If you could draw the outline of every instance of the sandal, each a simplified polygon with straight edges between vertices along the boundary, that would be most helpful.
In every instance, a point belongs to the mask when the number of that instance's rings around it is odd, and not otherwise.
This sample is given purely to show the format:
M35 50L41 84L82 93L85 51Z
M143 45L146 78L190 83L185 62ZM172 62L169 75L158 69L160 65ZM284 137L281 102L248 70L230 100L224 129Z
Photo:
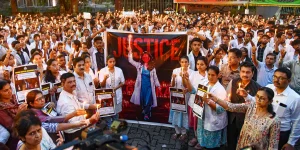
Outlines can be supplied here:
M178 134L174 133L171 137L171 139L176 140L180 134Z
M192 147L194 147L198 142L196 138L194 138L188 142L188 145Z
M203 149L199 143L195 146L193 147L198 150L199 150Z
M188 136L186 135L188 134L182 134L179 138L179 140L184 141L186 140Z

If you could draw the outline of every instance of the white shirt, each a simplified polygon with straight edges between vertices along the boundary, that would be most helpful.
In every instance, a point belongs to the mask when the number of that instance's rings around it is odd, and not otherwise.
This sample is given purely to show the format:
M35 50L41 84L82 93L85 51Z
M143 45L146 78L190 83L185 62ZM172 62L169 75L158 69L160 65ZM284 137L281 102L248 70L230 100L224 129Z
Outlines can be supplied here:
M240 48L244 47L244 38L242 42L242 43L239 44L238 39L233 39L235 40L231 40L230 43L231 48L236 48L240 49ZM249 50L248 49L248 51L249 51Z
M2 58L6 53L7 52L7 48L6 48L1 45L0 46L0 58Z
M190 75L192 77L190 77L191 79L190 80L192 85L194 89L198 89L198 85L200 84L202 85L206 85L208 82L208 78L207 73L206 71L205 76L203 76L198 72L200 71L192 71L194 72ZM191 107L193 107L195 96L195 94L191 94L190 99L189 97L188 105Z
M36 43L35 41L31 43L29 47L29 49L30 47L29 52L31 52L31 50L36 48ZM42 41L39 41L38 48L37 46L38 49L42 49Z
M17 55L17 51L13 50L15 51L11 51L13 52L11 53L14 57L16 60L17 66L22 65L28 64L30 60L30 59L27 53L22 51L21 52L23 55L25 60L25 64L22 64L22 60L20 56L19 55L18 53Z
M293 60L294 56L295 49L291 46L290 45L286 45L284 48L284 46L280 44L279 46L278 44L278 47L279 53L276 58L275 66L278 67L279 63L279 59L281 56L281 55L280 51L285 48L286 53L283 59L283 62L287 62L288 61Z
M64 90L62 90L61 94L60 92L59 100L58 100L56 109L59 114L63 116L64 116L73 112L78 109L82 109L83 106L86 110L87 108L88 110L89 104L79 102L77 97L75 96L77 95L75 91L74 90L72 94L67 92ZM74 123L79 122L86 119L85 118L82 114L82 116L78 116L71 118L68 122L70 123ZM69 133L73 133L81 129L82 128L73 128L71 129L66 130L63 132Z
M112 75L111 73L107 79L106 78L106 83L105 88L114 88L118 86L119 84L124 83L125 83L125 80L124 75L121 69L117 67L115 67L114 76L110 76ZM105 75L110 73L109 72L108 67L107 67L100 69L99 73L99 75L97 71L97 77L98 77L100 82L103 82L104 78ZM117 103L118 104L122 102L122 88L118 88L115 92L116 93L116 97ZM112 85L112 78L114 81L114 85Z
M0 126L0 143L6 144L6 143L8 140L10 136L10 134L6 129L6 128L1 125Z
M89 74L85 73L84 74L83 79L75 72L74 72L76 83L76 91L77 97L80 102L84 102L88 104L95 104L94 90L95 88L92 77Z
M275 96L274 96L272 105L273 105L274 112L276 112L276 115L280 120L281 122L280 131L285 131L292 130L289 138L288 143L294 146L296 142L300 136L299 131L298 133L294 132L297 130L293 130L291 129L293 128L297 128L294 126L298 125L296 123L297 118L300 116L300 96L293 90L288 86L281 94L278 94L274 85L275 84L270 84L266 86L270 88L274 91ZM287 105L286 109L284 110L283 114L277 114L277 110L280 103ZM299 128L298 126L297 129Z
M95 79L97 76L96 75L91 68L89 68L89 72L87 73L93 78L91 79Z

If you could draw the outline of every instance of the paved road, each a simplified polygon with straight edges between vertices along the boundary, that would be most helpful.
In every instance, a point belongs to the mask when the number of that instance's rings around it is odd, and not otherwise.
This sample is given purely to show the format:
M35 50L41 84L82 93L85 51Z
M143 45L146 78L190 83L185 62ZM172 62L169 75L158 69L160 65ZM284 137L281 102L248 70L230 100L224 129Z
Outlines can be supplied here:
M134 124L128 123L128 128L124 133L128 135L129 139L127 143L130 145L136 146L140 149L141 147L145 145L149 145L150 146L152 150L196 150L193 148L188 146L187 141L193 138L194 134L194 132L190 130L189 129L188 136L188 140L184 141L174 140L171 139L171 135L175 132L174 128L158 126L147 125L139 124ZM300 147L296 147L296 150L300 150ZM227 149L223 147L221 150L225 150Z
M129 137L130 140L127 143L130 145L136 146L140 148L144 145L148 145L150 146L152 150L194 150L194 148L189 147L187 143L188 140L184 141L176 140L171 139L171 135L175 132L174 128L158 126L147 125L137 124L132 124L128 123L128 128L126 132ZM188 133L189 137L188 139L192 139L193 134L194 135L193 131L189 131Z

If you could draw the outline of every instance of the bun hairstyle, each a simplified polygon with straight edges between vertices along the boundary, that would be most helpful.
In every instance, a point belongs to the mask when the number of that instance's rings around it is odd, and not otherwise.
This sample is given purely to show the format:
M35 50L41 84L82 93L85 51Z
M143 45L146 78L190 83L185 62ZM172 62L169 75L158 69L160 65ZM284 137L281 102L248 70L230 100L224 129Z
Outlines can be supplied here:
M113 55L109 54L108 56L107 54L106 61L106 63L109 59L113 58L115 59L115 57Z

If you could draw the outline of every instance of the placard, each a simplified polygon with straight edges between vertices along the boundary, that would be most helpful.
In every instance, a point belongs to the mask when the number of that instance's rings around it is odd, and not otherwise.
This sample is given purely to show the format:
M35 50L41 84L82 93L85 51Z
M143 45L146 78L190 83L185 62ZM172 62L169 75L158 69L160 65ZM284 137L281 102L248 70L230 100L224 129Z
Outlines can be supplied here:
M57 116L57 112L53 109L55 108L50 107L50 102L48 103L41 109L42 111L42 112L51 117L53 117Z
M41 84L41 88L43 95L45 99L45 103L51 102L51 95L49 91L51 88L52 87L50 82L43 84Z
M59 96L62 90L62 87L61 82L56 82L58 83L53 83L52 87L58 86L57 87L57 89L54 95L55 95L56 100L60 99L59 98ZM53 99L52 101L54 101Z
M91 19L91 13L87 12L83 12L83 18L86 19Z
M99 111L101 117L111 116L115 115L115 100L113 96L114 92L114 90L112 89L95 89L96 103L99 104L100 104L97 111Z
M204 105L204 103L202 99L205 93L207 93L207 91L208 87L200 84L198 86L197 93L196 93L194 102L193 107L193 112L198 118L202 119L203 115Z
M26 98L27 93L31 91L32 90L36 90L34 89L40 90L40 82L39 78L36 73L37 67L37 65L25 65L23 66L18 66L13 69L13 80L15 87L16 91L16 95L18 104L24 103Z
M170 87L170 109L174 111L177 111L186 113L187 111L187 103L185 98L185 94L184 94L182 89L179 89Z
M123 11L122 15L125 17L131 17L135 16L135 12L133 11Z

